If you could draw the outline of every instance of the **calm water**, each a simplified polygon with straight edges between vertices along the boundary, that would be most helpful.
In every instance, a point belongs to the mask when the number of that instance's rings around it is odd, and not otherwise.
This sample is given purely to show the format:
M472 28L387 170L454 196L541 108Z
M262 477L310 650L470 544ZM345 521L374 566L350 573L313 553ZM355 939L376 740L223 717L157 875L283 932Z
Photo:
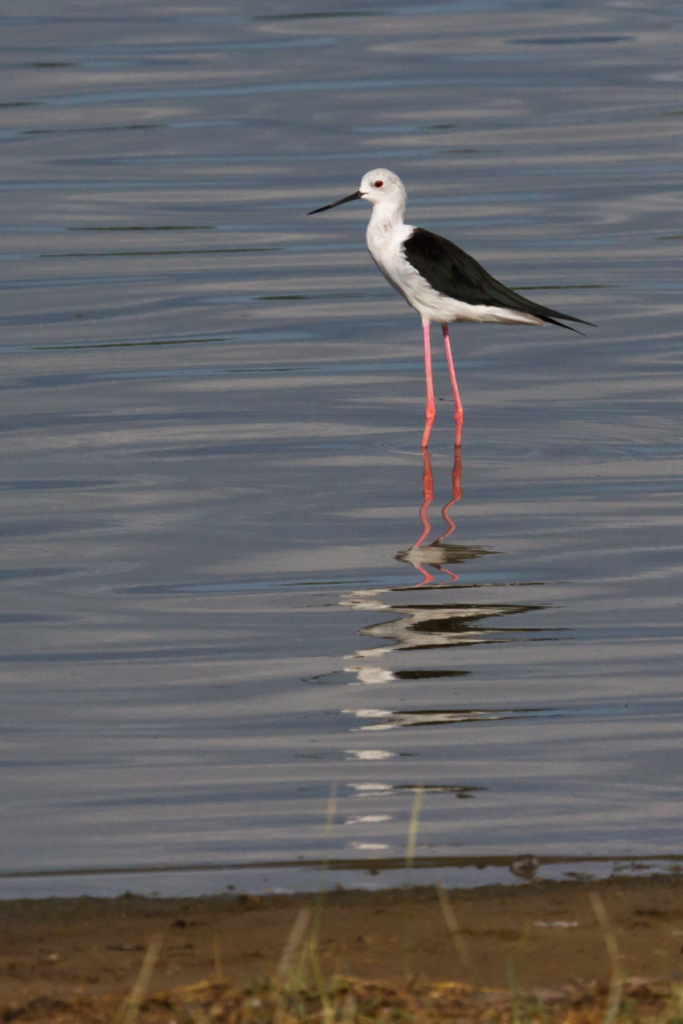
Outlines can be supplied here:
M416 787L425 786L417 851L421 882L489 864L508 879L507 860L518 853L585 864L682 855L681 430L683 15L674 0L575 3L509 0L356 6L331 0L220 4L48 4L32 0L0 18L4 88L0 107L2 308L2 782L1 896L158 890L180 892L317 884L314 871L285 866L330 857L343 884L386 884L402 862ZM384 165L401 174L410 192L409 220L451 236L498 277L540 301L596 323L585 338L567 331L462 324L452 331L465 416L461 467L453 464L450 392L435 329L437 413L429 464L419 454L424 392L419 318L387 286L365 252L366 205L357 204L308 220L305 212L354 191L364 170ZM426 515L434 529L416 549Z

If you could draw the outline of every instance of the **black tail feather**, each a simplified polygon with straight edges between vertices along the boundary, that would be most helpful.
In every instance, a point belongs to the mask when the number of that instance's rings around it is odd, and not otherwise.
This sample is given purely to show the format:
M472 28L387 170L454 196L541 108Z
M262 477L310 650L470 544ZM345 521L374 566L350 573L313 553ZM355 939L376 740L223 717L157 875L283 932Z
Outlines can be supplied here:
M562 327L578 334L583 337L587 337L584 333L550 316L537 313L533 314L546 323L547 323ZM595 327L596 325L584 320L575 317L567 316L562 318L565 319Z

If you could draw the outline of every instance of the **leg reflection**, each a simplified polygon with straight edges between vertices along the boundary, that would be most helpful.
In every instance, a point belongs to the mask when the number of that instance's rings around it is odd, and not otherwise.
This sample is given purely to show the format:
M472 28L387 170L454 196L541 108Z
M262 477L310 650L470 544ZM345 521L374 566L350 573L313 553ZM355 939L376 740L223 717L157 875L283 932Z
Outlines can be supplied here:
M461 482L461 460L460 447L454 448L454 463L451 475L451 488L452 496L450 501L441 509L441 514L445 521L448 527L447 531L439 537L437 543L439 543L446 539L455 529L455 525L452 521L448 513L452 505L462 497Z
M423 501L419 511L419 516L422 527L422 532L412 548L403 554L402 559L413 564L424 578L416 587L421 587L434 582L434 576L424 567L436 568L447 576L450 582L458 579L457 575L444 567L444 563L450 560L450 552L441 544L455 529L455 525L450 517L449 512L453 504L461 498L461 460L460 447L455 447L454 452L454 462L451 474L451 499L440 511L449 529L424 549L423 545L431 531L428 515L428 510L433 500L434 494L433 474L430 454L423 448Z
M421 534L411 550L415 550L421 547L431 531L427 512L433 500L433 475L430 456L427 450L423 449L422 453L423 463L423 502L419 511L419 516L423 529ZM416 568L423 575L424 579L418 586L433 582L434 577L424 569L420 563L414 562Z

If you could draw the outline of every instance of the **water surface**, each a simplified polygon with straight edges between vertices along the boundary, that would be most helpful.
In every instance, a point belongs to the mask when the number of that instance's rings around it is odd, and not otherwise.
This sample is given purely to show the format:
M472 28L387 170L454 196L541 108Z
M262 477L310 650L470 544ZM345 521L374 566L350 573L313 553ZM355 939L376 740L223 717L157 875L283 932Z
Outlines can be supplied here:
M471 865L504 865L518 853L583 864L672 863L681 853L681 313L681 13L671 1L564 5L539 1L348 7L321 0L303 7L267 0L260 7L211 5L61 6L58 16L36 1L0 18L6 88L0 108L3 432L2 507L2 895L306 886L316 874L291 867L332 859L344 884L383 884L402 863L415 791L424 787L417 851L423 881ZM541 302L598 324L583 337L565 330L462 325L452 331L465 418L461 463L455 463L448 379L435 332L437 415L428 461L419 452L424 400L419 320L386 285L364 249L367 209L355 204L307 221L305 212L354 191L364 171L389 165L409 187L409 220L448 235L507 283Z

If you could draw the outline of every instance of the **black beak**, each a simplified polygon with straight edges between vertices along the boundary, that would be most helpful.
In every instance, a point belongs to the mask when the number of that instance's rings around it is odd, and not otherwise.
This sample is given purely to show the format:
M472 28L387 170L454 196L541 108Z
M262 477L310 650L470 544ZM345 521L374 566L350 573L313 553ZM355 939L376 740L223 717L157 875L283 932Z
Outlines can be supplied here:
M330 204L309 212L308 215L315 214L352 201L360 198L364 195L359 189L358 191L334 203Z

